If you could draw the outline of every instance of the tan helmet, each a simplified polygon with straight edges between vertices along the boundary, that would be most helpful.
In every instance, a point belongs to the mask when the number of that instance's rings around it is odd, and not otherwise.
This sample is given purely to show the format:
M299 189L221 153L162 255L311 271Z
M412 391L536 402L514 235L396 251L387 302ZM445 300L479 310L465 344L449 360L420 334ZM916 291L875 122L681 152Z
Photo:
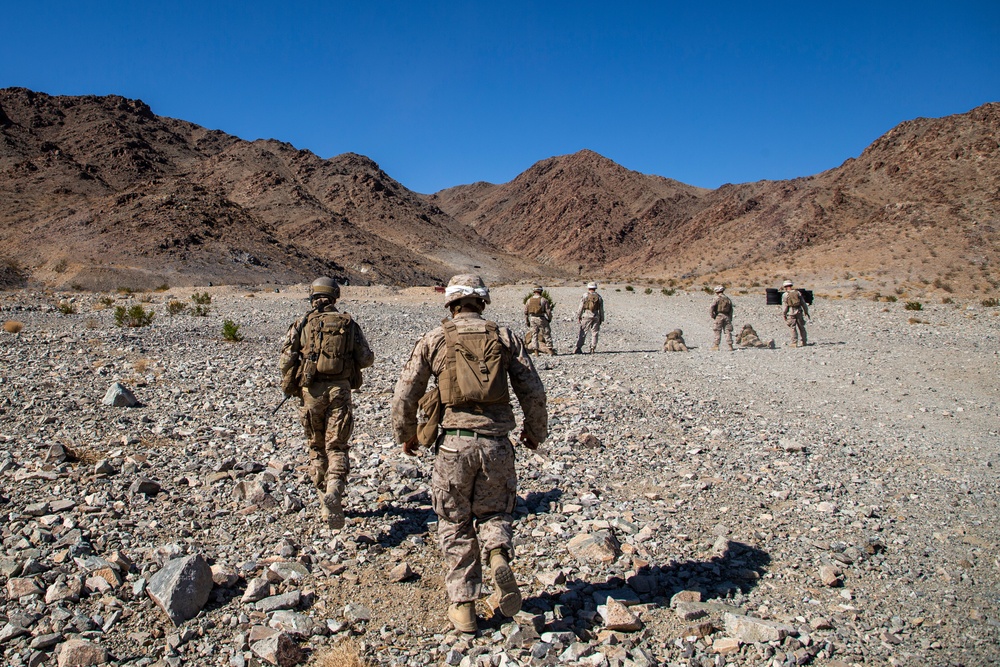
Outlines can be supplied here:
M596 282L589 282L587 285L587 289L590 290L597 290L598 286Z
M543 287L540 286L536 286L533 288L533 292L539 293L543 292Z
M785 280L783 283L782 288L791 287L795 284L790 280Z
M334 301L340 298L340 286L334 279L327 277L320 277L313 281L310 286L310 299L322 297L328 298Z
M714 292L717 293L723 293L725 290L724 286L720 285L718 285L714 287Z
M445 306L448 306L457 301L463 298L472 297L482 299L486 304L490 304L490 295L488 289L480 276L473 274L460 274L451 278L445 290Z

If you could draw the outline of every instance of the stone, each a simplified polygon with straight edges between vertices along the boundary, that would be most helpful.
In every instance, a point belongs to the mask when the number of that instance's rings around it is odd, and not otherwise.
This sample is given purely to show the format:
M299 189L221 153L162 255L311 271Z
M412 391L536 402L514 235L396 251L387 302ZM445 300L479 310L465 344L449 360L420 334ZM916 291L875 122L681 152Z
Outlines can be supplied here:
M228 589L234 587L239 582L240 578L239 574L229 567L221 564L211 565L212 578L215 585L219 587Z
M401 583L413 578L415 574L408 563L404 562L395 566L388 574L388 579L392 582Z
M160 484L154 481L147 479L137 479L129 486L129 492L134 495L142 494L148 497L154 496L160 492L161 488Z
M717 639L712 643L712 651L718 654L724 655L737 652L740 650L741 643L739 639L725 637Z
M293 609L299 606L301 602L301 592L297 590L286 592L286 593L268 597L258 601L255 605L257 610L265 613L269 613L284 609Z
M566 580L565 574L560 570L556 570L552 571L543 571L535 574L535 578L544 586L558 586L564 584Z
M42 589L30 578L20 578L16 577L8 580L6 586L8 599L16 600L21 597L29 595L42 594Z
M71 639L58 646L58 652L57 667L90 667L100 665L108 661L108 652L103 646L80 639Z
M114 407L134 407L139 404L131 390L121 383L115 382L108 389L102 400L102 404Z
M321 627L310 616L289 610L280 610L273 613L268 623L269 627L282 632L303 637L308 637L319 632Z
M696 602L702 602L702 592L698 590L684 590L679 592L678 592L671 597L670 606L674 609L679 603Z
M351 602L345 605L343 612L345 619L352 623L371 620L372 613L370 609L363 605Z
M200 554L169 560L150 580L145 593L164 611L172 623L176 626L197 615L207 602L213 586L211 567Z
M797 629L789 625L745 615L726 613L723 618L727 634L736 639L745 643L754 643L778 641L783 640L786 636L799 634Z
M695 602L681 602L673 605L676 614L681 620L690 621L702 618L708 615L708 611L699 603Z
M603 610L598 609L605 621L605 629L624 632L634 632L642 629L643 625L641 620L629 610L627 606L614 598L609 596L606 600Z
M301 563L293 561L281 561L273 563L269 566L269 570L278 575L280 581L296 581L304 578L310 574L308 568Z
M828 565L824 565L819 568L819 577L824 586L831 587L838 587L843 585L843 582L840 570L834 566Z
M277 667L292 667L304 661L305 656L302 650L294 640L286 633L280 632L270 637L250 644L252 652L266 662Z
M571 539L567 546L568 551L577 559L584 562L609 563L614 562L621 554L621 548L616 538L608 531L601 530L594 533L581 533Z
M251 603L260 601L270 596L270 583L264 576L248 580L246 589L241 599L242 603Z

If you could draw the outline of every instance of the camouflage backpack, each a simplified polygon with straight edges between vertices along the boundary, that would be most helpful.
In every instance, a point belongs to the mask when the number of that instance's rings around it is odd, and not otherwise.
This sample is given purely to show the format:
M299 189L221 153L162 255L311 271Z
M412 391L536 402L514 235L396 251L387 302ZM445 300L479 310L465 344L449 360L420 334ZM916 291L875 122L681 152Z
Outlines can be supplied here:
M449 406L460 406L476 404L510 403L504 348L498 337L498 324L490 321L476 322L480 326L458 328L452 320L446 319L442 321L447 351L445 367L438 380L442 403Z
M800 308L802 305L802 298L800 292L794 289L786 293L786 303L789 307L794 308Z
M329 379L350 379L354 370L353 355L354 346L352 320L350 314L335 312L320 312L310 316L306 329L306 339L303 349L303 358L315 364L315 372Z
M583 309L595 313L599 310L600 298L596 293L588 293L585 297L583 303Z
M533 296L528 301L526 305L526 314L533 316L537 316L544 315L545 310L542 304L542 297L538 296Z
M721 315L731 316L733 311L733 305L731 300L724 295L719 295L716 306L716 310L717 314L723 314Z

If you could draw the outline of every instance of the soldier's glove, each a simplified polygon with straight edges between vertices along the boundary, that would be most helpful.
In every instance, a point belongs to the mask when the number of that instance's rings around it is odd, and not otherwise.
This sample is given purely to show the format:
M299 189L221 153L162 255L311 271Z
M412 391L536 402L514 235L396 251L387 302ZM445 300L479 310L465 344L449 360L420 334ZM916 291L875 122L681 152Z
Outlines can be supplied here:
M524 431L522 431L519 437L520 442L530 449L535 450L538 448L540 443L530 436Z
M417 440L417 436L415 435L403 443L403 451L405 455L410 456L416 456L420 446Z
M281 386L284 396L291 397L299 393L299 387L295 381L294 374L289 373L287 377L282 380Z

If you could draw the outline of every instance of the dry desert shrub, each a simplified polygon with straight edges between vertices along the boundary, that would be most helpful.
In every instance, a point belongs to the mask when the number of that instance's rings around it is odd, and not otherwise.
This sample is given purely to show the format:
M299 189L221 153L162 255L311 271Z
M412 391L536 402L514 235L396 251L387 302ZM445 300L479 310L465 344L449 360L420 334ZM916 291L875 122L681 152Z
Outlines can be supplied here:
M145 373L149 369L153 362L149 359L142 358L135 361L133 366L135 371L139 373Z
M913 324L923 324L927 323L927 322L918 318L914 317L910 317L907 322L912 325Z
M65 442L63 444L66 453L67 459L72 462L78 462L87 465L94 465L104 457L101 453L83 446L72 446Z
M360 656L357 645L351 640L347 640L342 642L328 651L318 654L314 663L316 667L368 667L368 662Z
M16 334L23 330L24 326L22 322L13 320L9 320L4 322L3 327L4 331L8 333Z

